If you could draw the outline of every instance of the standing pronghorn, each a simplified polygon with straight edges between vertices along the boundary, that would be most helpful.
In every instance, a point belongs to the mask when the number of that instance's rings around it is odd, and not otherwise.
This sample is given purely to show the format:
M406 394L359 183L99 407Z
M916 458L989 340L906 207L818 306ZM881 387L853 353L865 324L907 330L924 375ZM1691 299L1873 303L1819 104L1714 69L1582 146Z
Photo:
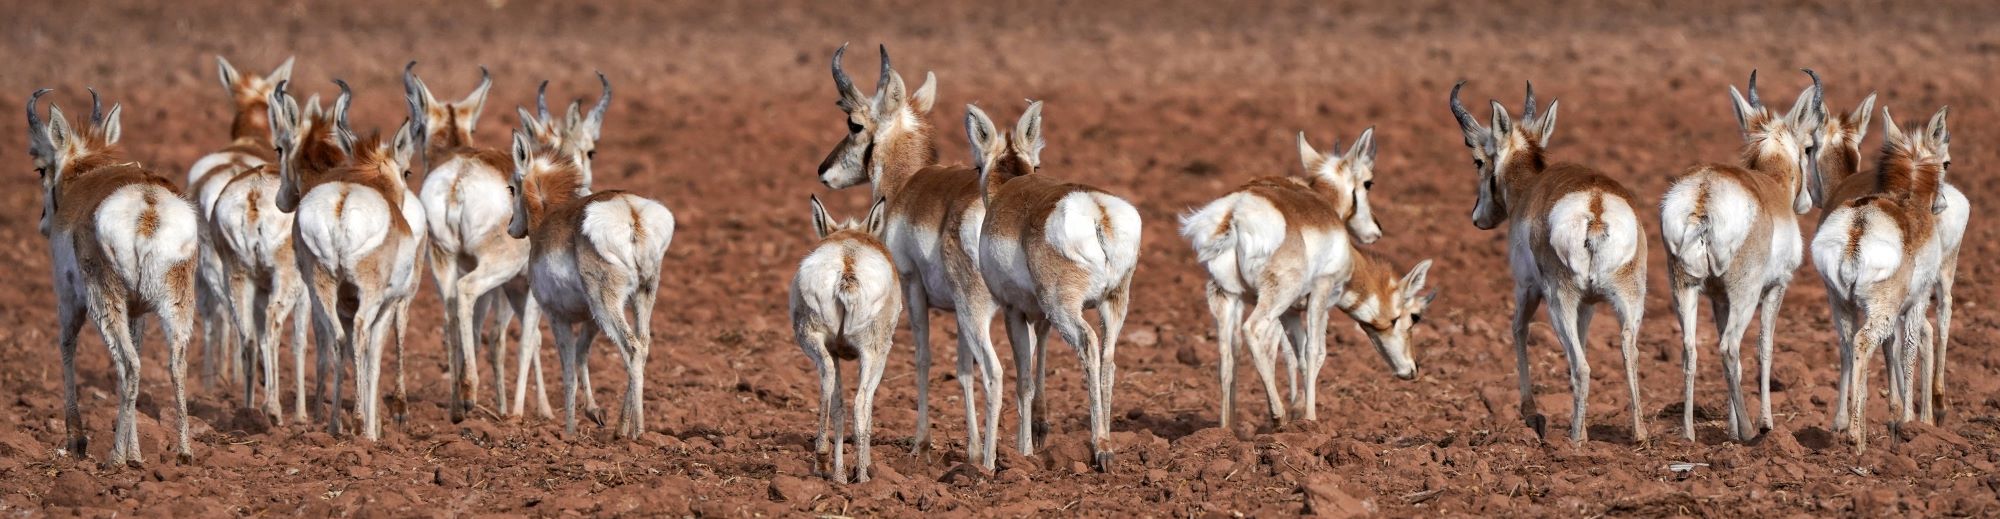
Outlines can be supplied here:
M42 121L35 104L49 89L36 90L27 102L29 151L45 192L39 232L50 239L55 290L58 296L59 346L62 359L66 440L63 448L80 456L86 453L87 439L78 405L74 359L78 334L86 318L97 325L116 369L119 406L106 466L142 462L135 422L141 367L140 345L145 313L157 314L167 344L176 413L176 451L184 461L190 454L185 383L185 353L194 321L198 217L169 181L127 159L117 143L121 133L119 104L104 114L94 95L89 127L78 132L52 104L47 122Z
M1811 210L1813 199L1809 184L1816 172L1822 130L1821 91L1817 75L1807 70L1814 80L1787 114L1777 114L1765 108L1757 95L1755 71L1751 74L1747 98L1732 86L1729 94L1743 135L1742 166L1710 164L1693 167L1673 183L1661 203L1661 229L1669 259L1671 285L1682 334L1684 373L1683 437L1694 440L1693 397L1697 369L1696 322L1698 301L1704 294L1710 299L1719 332L1718 345L1729 395L1730 437L1743 442L1755 434L1741 390L1740 344L1754 313L1760 321L1758 348L1761 428L1771 428L1770 366L1777 316L1787 287L1804 254L1796 216Z
M205 386L213 386L220 371L228 374L240 353L231 341L236 339L231 332L233 315L229 311L229 298L236 296L229 284L225 263L212 246L220 241L209 224L216 199L225 185L239 173L275 159L267 140L271 136L267 116L267 98L276 84L289 78L294 59L288 58L268 75L263 77L241 75L224 57L216 56L219 77L234 106L229 146L200 158L190 167L186 186L194 199L202 225L201 264L197 272L199 308L204 332L202 378ZM245 406L250 405L249 386L255 384L246 377ZM244 365L245 372L255 367Z
M1181 235L1191 241L1210 279L1206 291L1218 331L1223 392L1221 423L1228 430L1234 420L1235 347L1240 340L1247 346L1264 384L1274 420L1281 423L1294 414L1316 420L1316 379L1325 361L1325 333L1328 310L1338 308L1357 321L1398 378L1414 379L1418 369L1408 335L1435 294L1422 294L1430 262L1426 260L1400 279L1387 259L1354 248L1349 231L1378 229L1366 209L1366 191L1372 184L1375 149L1372 129L1365 131L1345 155L1317 153L1300 134L1298 142L1306 177L1262 177L1182 217ZM1283 401L1276 388L1275 363L1284 360L1292 387ZM1298 372L1304 372L1304 393L1301 397ZM1286 399L1300 409L1285 410ZM1244 306L1255 301L1247 317Z
M1491 127L1482 126L1459 102L1463 80L1454 86L1449 103L1480 176L1478 200L1471 216L1476 227L1489 230L1508 222L1509 263L1516 285L1512 326L1524 421L1540 435L1546 435L1546 419L1537 410L1528 366L1527 329L1533 310L1547 299L1550 321L1568 359L1573 404L1570 436L1573 443L1586 440L1586 405L1591 382L1585 334L1596 303L1609 301L1619 321L1621 348L1630 395L1634 439L1642 441L1647 437L1638 384L1636 343L1645 293L1646 239L1634 212L1634 195L1621 184L1584 166L1570 163L1548 164L1545 154L1557 120L1558 102L1551 101L1545 113L1537 115L1531 83L1528 87L1522 120L1517 125L1498 101L1491 102Z
M1884 140L1874 188L1865 195L1833 205L1811 243L1813 260L1826 285L1841 346L1842 374L1839 384L1846 414L1836 413L1859 451L1865 448L1864 420L1867 395L1867 367L1874 349L1900 333L1901 344L1888 348L1891 426L1911 418L1902 396L1908 386L1907 354L1926 344L1932 330L1924 315L1939 275L1942 246L1937 228L1946 205L1942 189L1949 157L1948 109L1940 109L1921 133L1907 136L1884 108Z
M297 422L307 421L304 375L305 336L310 323L309 311L297 308L307 300L292 241L294 215L278 210L276 203L281 166L267 163L252 167L229 178L215 198L209 215L211 247L223 261L230 291L228 300L240 344L245 345L245 404L254 402L255 369L261 367L265 392L263 409L275 421L283 418L279 395L278 334L289 316L294 320L291 338L294 369L295 415ZM316 98L308 102L308 118L320 117Z
M838 360L858 360L858 386L853 405L857 458L856 482L868 482L871 462L873 404L891 346L897 319L901 311L900 291L889 251L878 238L884 226L884 201L876 200L863 222L835 223L815 195L811 200L813 229L821 242L802 260L791 286L790 305L795 335L801 349L815 366L821 385L819 428L815 443L817 468L838 483L849 481L844 462L845 427ZM829 431L833 434L829 451Z
M888 221L882 238L895 261L914 342L918 407L913 452L922 452L929 440L928 390L930 359L929 309L955 312L959 331L957 379L964 393L967 424L967 459L991 469L994 461L1002 396L1000 365L990 337L991 320L997 309L978 268L979 235L985 214L977 170L963 165L940 165L932 127L924 120L936 102L936 76L927 73L924 86L909 93L900 75L894 72L884 47L877 93L871 98L854 85L842 66L845 44L833 56L832 73L840 98L837 105L847 114L847 133L817 169L821 183L838 190L867 182L873 186L873 199L886 199ZM985 394L986 409L978 411L973 386L976 376Z
M1024 454L1032 453L1032 404L1042 383L1046 332L1052 326L1078 354L1088 397L1091 445L1097 470L1109 471L1113 453L1109 443L1116 343L1129 308L1131 283L1141 238L1141 219L1130 203L1095 187L1065 182L1035 173L1044 144L1040 102L1031 102L1011 135L999 130L980 108L968 104L966 124L986 214L979 232L978 269L992 295L992 310L1004 311L1017 369L1017 399L1021 417L1020 448ZM1084 312L1096 308L1104 334L1092 330ZM993 315L973 314L975 324L984 328Z
M298 264L314 302L317 325L330 337L320 345L352 356L356 382L356 412L360 415L362 436L379 440L380 362L383 343L394 337L399 343L404 329L407 301L415 294L427 220L405 184L422 121L407 121L387 144L374 137L358 140L346 122L352 94L345 82L335 80L342 92L332 108L332 138L346 158L345 164L330 168L294 167L288 159L281 174L277 205L280 210L295 213L294 238ZM338 408L342 367L322 365L322 375L333 378L328 420L333 431L341 430ZM280 125L297 123L298 106L284 93L282 84L273 99L284 104Z
M510 237L531 241L530 280L534 299L549 318L561 363L566 432L574 433L576 424L575 406L579 366L587 361L590 344L601 329L615 344L626 367L628 383L615 435L635 439L644 432L643 396L644 374L652 342L650 322L657 295L661 265L676 226L671 212L656 201L618 190L591 193L583 184L583 175L572 155L538 154L532 138L518 132L514 133L509 193L515 209L507 227Z
M1952 288L1955 281L1958 254L1970 212L1970 204L1963 192L1948 182L1944 182L1939 187L1944 206L1935 226L1940 244L1939 272L1932 293L1937 315L1935 343L1918 343L1917 356L1922 361L1919 385L1928 395L1915 403L1919 420L1935 424L1948 407L1944 394L1944 375L1952 312ZM1874 192L1880 183L1879 175L1861 173L1859 145L1866 132L1876 95L1872 93L1853 111L1828 121L1828 146L1823 152L1821 173L1828 193L1815 195L1821 206L1829 208ZM1837 401L1833 429L1838 432L1846 426L1846 400ZM1907 407L1911 405L1914 393L1901 391L1902 402ZM1950 159L1948 149L1941 149L1945 168L1949 169ZM1832 212L1828 210L1822 213L1822 219Z

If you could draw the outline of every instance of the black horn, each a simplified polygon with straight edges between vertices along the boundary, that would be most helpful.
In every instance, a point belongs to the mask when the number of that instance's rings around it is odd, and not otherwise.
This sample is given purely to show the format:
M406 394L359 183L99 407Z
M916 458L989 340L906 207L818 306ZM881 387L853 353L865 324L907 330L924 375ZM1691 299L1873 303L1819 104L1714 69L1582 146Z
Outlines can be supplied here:
M39 131L43 129L44 123L39 114L36 106L38 102L39 98L54 90L50 88L41 88L32 93L26 105L28 126L32 131Z
M92 104L90 120L93 126L100 125L103 123L103 115L99 93L89 86L85 88L91 94L92 100Z
M1761 108L1761 103L1757 91L1757 70L1753 69L1747 87L1747 102L1754 108Z
M1824 118L1823 89L1820 77L1811 69L1801 69L1812 79L1814 92L1811 110L1822 119Z
M546 90L549 84L548 80L542 81L537 90L537 98L536 100L537 114L543 123L549 122L551 116L546 103Z
M892 69L890 56L886 49L886 44L879 44L878 47L881 57L880 72L880 76L878 80L878 89L885 88L893 73Z
M601 121L606 110L607 110L612 98L612 87L606 76L600 71L596 73L601 82L601 95L592 109L591 113L591 117Z
M831 69L837 87L844 96L847 92L856 91L852 80L844 70L843 59L847 44L843 44L836 52L833 57Z
M1535 115L1536 107L1536 103L1533 90L1532 81L1526 81L1525 107L1521 118L1525 121L1531 121Z
M1466 146L1471 147L1478 145L1472 139L1471 133L1478 131L1484 131L1484 129L1474 117L1463 105L1460 99L1460 92L1466 81L1462 80L1455 84L1451 92L1450 101L1450 107L1462 130L1466 131Z

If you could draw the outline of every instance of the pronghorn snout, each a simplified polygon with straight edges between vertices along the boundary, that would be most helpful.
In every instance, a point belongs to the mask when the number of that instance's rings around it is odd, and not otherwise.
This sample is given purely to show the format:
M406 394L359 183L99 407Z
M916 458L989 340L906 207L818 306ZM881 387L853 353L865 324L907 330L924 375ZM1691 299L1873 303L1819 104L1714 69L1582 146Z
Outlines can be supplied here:
M1400 372L1395 374L1395 377L1400 380L1407 381L1415 381L1419 376L1420 371L1416 366L1412 366L1411 369L1406 372Z
M1366 220L1360 225L1350 229L1357 240L1364 244L1372 244L1381 238L1383 234L1378 222L1375 219L1371 218Z

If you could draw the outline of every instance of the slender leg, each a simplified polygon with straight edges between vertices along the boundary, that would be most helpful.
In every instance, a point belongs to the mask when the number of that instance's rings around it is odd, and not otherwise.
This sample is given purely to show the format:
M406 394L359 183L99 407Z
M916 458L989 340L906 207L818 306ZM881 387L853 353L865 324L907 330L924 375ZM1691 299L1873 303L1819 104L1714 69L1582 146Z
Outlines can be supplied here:
M917 396L917 420L912 439L912 455L921 455L928 443L930 421L928 397L932 359L929 328L929 306L922 280L903 277L903 284L908 323L913 342Z
M1925 313L1912 311L1904 317L1904 337L1906 350L1912 352L1915 358L1915 384L1907 394L1913 399L1917 414L1916 419L1926 424L1934 424L1934 409L1931 394L1934 382L1935 354L1932 343L1933 338L1931 324L1927 319ZM1910 403L1906 403L1906 412L1911 407Z
M1693 419L1695 406L1694 394L1698 368L1697 306L1701 291L1695 280L1681 279L1677 273L1673 293L1676 314L1679 323L1683 350L1683 376L1684 380L1683 405L1683 437L1691 442L1696 439Z
M965 396L968 426L968 460L976 462L990 471L994 468L998 432L997 425L1002 399L1000 379L1001 375L990 331L992 321L998 310L994 302L979 294L963 298L964 302L957 305L957 316L959 325L960 383ZM986 395L986 410L980 412L973 386L975 374L970 371L976 367L979 371L976 376Z
M837 363L832 363L828 372L832 375L833 382L831 386L822 388L830 390L828 400L831 405L829 424L833 432L832 449L833 479L835 483L844 484L849 481L844 458L847 428L847 420L844 400L840 394L844 384Z
M1572 389L1572 414L1570 438L1573 443L1581 443L1587 440L1587 403L1591 384L1589 363L1587 359L1587 349L1577 335L1576 318L1578 314L1580 294L1556 292L1548 295L1548 314L1556 336L1561 343L1569 364L1570 382Z
M1758 349L1760 417L1758 424L1761 432L1773 429L1774 425L1771 396L1771 364L1778 317L1788 283L1780 283L1764 292L1762 302L1759 306L1760 312L1759 320L1760 328Z
M1285 374L1287 383L1285 395L1289 405L1286 411L1288 418L1303 418L1307 413L1301 381L1309 361L1305 358L1311 355L1312 350L1308 337L1308 328L1304 321L1309 310L1302 312L1286 311L1280 315L1279 321L1283 331L1284 344L1277 358L1282 364L1282 370Z
M1519 390L1521 397L1520 411L1526 425L1535 431L1539 437L1546 438L1546 417L1540 413L1534 397L1527 349L1528 345L1528 327L1534 311L1542 302L1542 295L1532 287L1517 286L1515 297L1515 309L1511 325L1519 379Z
M507 414L510 408L506 387L506 357L507 329L514 316L513 306L505 299L503 291L499 287L488 292L487 310L490 321L482 320L484 332L480 344L485 345L493 373L493 384L495 411L500 414Z
M1260 376L1265 387L1270 414L1274 425L1282 426L1289 416L1285 411L1286 405L1276 385L1276 357L1279 353L1279 343L1283 341L1281 324L1278 319L1286 310L1281 303L1274 303L1274 298L1259 298L1247 320L1245 334L1254 365ZM1058 333L1064 333L1059 322L1056 326Z
M841 425L834 422L834 409L838 404L838 366L826 347L826 337L817 331L797 333L796 338L801 348L815 367L819 382L820 396L817 416L818 431L814 441L815 471L830 479L835 478L836 471L830 439L832 429Z
M189 306L194 298L193 290L182 289L169 294L170 300L162 304L156 304L155 310L169 349L169 373L173 388L176 413L175 429L176 433L175 448L179 460L184 464L192 460L187 405L187 354L194 330L193 319L197 310ZM276 399L274 390L271 399ZM275 367L275 358L271 363Z
M117 389L119 400L117 415L113 430L113 444L105 463L107 467L122 465L129 459L135 461L141 459L139 453L133 450L137 447L126 440L133 426L133 411L129 407L136 403L137 380L140 372L139 359L132 355L129 347L132 341L130 322L122 296L105 294L93 287L91 297L91 319L95 322L111 356L118 375Z
M854 405L854 432L857 449L856 482L866 482L870 480L869 470L872 464L872 423L875 394L884 375L886 355L890 352L895 317L893 309L886 312L886 324L879 327L873 337L866 338L871 346L863 347L858 365L858 387Z
M1738 441L1747 441L1753 434L1750 416L1742 391L1741 356L1741 342L1759 305L1758 299L1762 292L1760 288L1732 289L1724 296L1728 299L1727 312L1722 316L1725 321L1722 327L1719 347L1728 394L1730 434L1731 438Z
M294 422L304 424L310 420L307 408L305 355L308 331L311 327L312 312L310 303L301 287L297 286L297 280L293 280L291 286L282 292L294 300L290 316L292 328L291 341L294 370Z
M1860 327L1855 340L1857 351L1855 357L1856 366L1850 386L1850 392L1844 398L1850 398L1847 431L1858 455L1866 448L1865 416L1868 393L1868 366L1876 348L1889 337L1893 311L1863 306L1866 321Z
M1856 346L1855 309L1852 305L1840 300L1829 291L1829 295L1832 319L1834 325L1840 361L1840 374L1837 380L1837 394L1831 430L1836 433L1844 431L1849 423L1848 413L1849 397L1854 378L1856 359Z
M1102 413L1105 417L1105 434L1109 434L1109 428L1115 409L1113 404L1116 385L1116 357L1117 343L1129 311L1130 291L1130 279L1129 274L1120 284L1118 288L1098 304L1099 315L1104 331L1102 338L1100 365L1100 384ZM1319 329L1323 335L1325 327L1323 322Z
M1941 273L1934 295L1937 307L1936 340L1934 344L1934 372L1929 389L1935 412L1931 424L1934 425L1943 421L1948 413L1949 406L1945 393L1946 354L1949 347L1953 301L1952 290L1954 284L1957 264L1957 255L1954 250L1946 259L1945 268Z
M1052 305L1045 303L1044 307L1054 311L1047 315L1056 331L1077 351L1082 371L1088 402L1091 426L1090 443L1094 456L1094 464L1099 472L1108 472L1114 455L1109 444L1108 416L1104 416L1105 407L1101 404L1105 392L1101 387L1102 350L1099 344L1099 338L1088 325L1084 317L1081 303L1076 301L1051 301Z
M1326 287L1315 291L1308 301L1308 314L1305 319L1307 328L1303 343L1298 345L1304 375L1303 382L1304 388L1303 417L1308 420L1317 420L1317 391L1319 374L1325 365L1327 356L1326 336L1330 314L1333 304L1332 287Z
M1007 333L1009 338L1017 375L1016 393L1017 407L1017 447L1022 454L1031 456L1034 452L1033 417L1033 407L1035 384L1033 383L1035 350L1043 346L1034 342L1030 335L1031 331L1025 313L1014 310L1006 310L1004 314Z
M522 416L525 412L529 379L532 373L537 390L536 395L538 413L545 418L552 416L546 393L543 389L542 375L539 362L540 342L540 313L539 304L524 290L519 293L510 295L517 303L521 317L519 346L513 406L509 413L514 416Z
M1219 367L1222 392L1221 400L1220 425L1225 431L1233 431L1234 413L1234 401L1235 347L1240 334L1239 326L1241 322L1242 304L1232 295L1223 293L1211 283L1207 291L1210 311L1216 322L1216 334L1220 359Z
M556 344L556 350L560 371L559 379L564 403L564 426L565 434L573 438L576 431L576 397L577 390L576 369L576 357L573 352L577 347L572 324L561 319L551 319L550 326L552 337Z
M79 407L75 363L78 336L85 319L86 311L83 307L65 302L60 302L58 307L59 327L59 347L62 367L65 429L66 438L64 444L67 453L74 456L83 457L88 455L87 446L88 441ZM71 289L58 280L58 291L65 291Z

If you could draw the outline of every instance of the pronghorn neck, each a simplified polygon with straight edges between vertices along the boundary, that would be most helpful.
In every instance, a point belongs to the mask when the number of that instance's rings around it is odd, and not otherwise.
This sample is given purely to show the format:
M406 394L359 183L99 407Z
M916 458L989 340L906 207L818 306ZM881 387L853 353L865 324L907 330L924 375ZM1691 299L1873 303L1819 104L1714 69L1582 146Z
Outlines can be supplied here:
M527 229L537 228L543 222L545 215L555 208L563 206L589 195L589 189L585 187L581 171L570 161L551 161L540 158L523 181L521 197L527 216Z
M1385 329L1391 326L1383 317L1395 318L1389 310L1399 277L1388 260L1377 253L1356 248L1350 243L1351 270L1348 282L1335 304L1337 308L1359 322L1377 329Z
M253 100L240 101L231 124L230 134L233 144L242 145L257 145L268 140L271 132L268 114L268 103L261 95Z
M1803 175L1795 159L1792 155L1792 151L1773 141L1767 135L1759 135L1746 144L1743 150L1743 163L1746 169L1774 174L1783 181L1787 189L1796 189L1804 179Z
M938 163L939 152L934 140L932 127L920 116L905 109L898 117L884 122L888 125L875 141L869 157L869 174L878 198L892 199L916 172L925 167Z
M1919 160L1916 149L1885 142L1877 169L1877 193L1906 196L1913 200L1920 200L1927 204L1941 191L1941 165Z
M296 170L300 175L299 181L309 190L310 186L317 185L322 177L338 169L347 162L347 155L334 143L331 119L323 115L312 117L304 137L300 140L294 157Z
M1339 185L1325 176L1316 174L1305 177L1293 177L1307 188L1327 200L1333 206L1335 215L1340 222L1345 222L1354 216L1357 209L1357 205L1351 192L1344 186Z
M1836 186L1846 179L1860 172L1861 158L1857 143L1843 143L1839 145L1830 146L1826 153L1820 157L1819 173L1822 177L1825 185L1830 186Z
M1531 190L1536 189L1530 180L1548 168L1545 150L1532 139L1522 138L1514 147L1499 166L1493 181L1498 182L1500 189L1496 192L1500 197L1499 204L1505 218L1512 219L1516 214L1515 202L1527 199Z
M447 153L460 149L474 146L471 130L460 121L455 107L448 106L443 110L444 116L442 122L439 126L431 130L426 153L435 158Z
M1009 150L992 159L994 161L981 174L980 180L983 198L989 199L995 193L1007 182L1013 179L1033 174L1034 168L1028 161L1017 152L1013 151L1010 146Z

